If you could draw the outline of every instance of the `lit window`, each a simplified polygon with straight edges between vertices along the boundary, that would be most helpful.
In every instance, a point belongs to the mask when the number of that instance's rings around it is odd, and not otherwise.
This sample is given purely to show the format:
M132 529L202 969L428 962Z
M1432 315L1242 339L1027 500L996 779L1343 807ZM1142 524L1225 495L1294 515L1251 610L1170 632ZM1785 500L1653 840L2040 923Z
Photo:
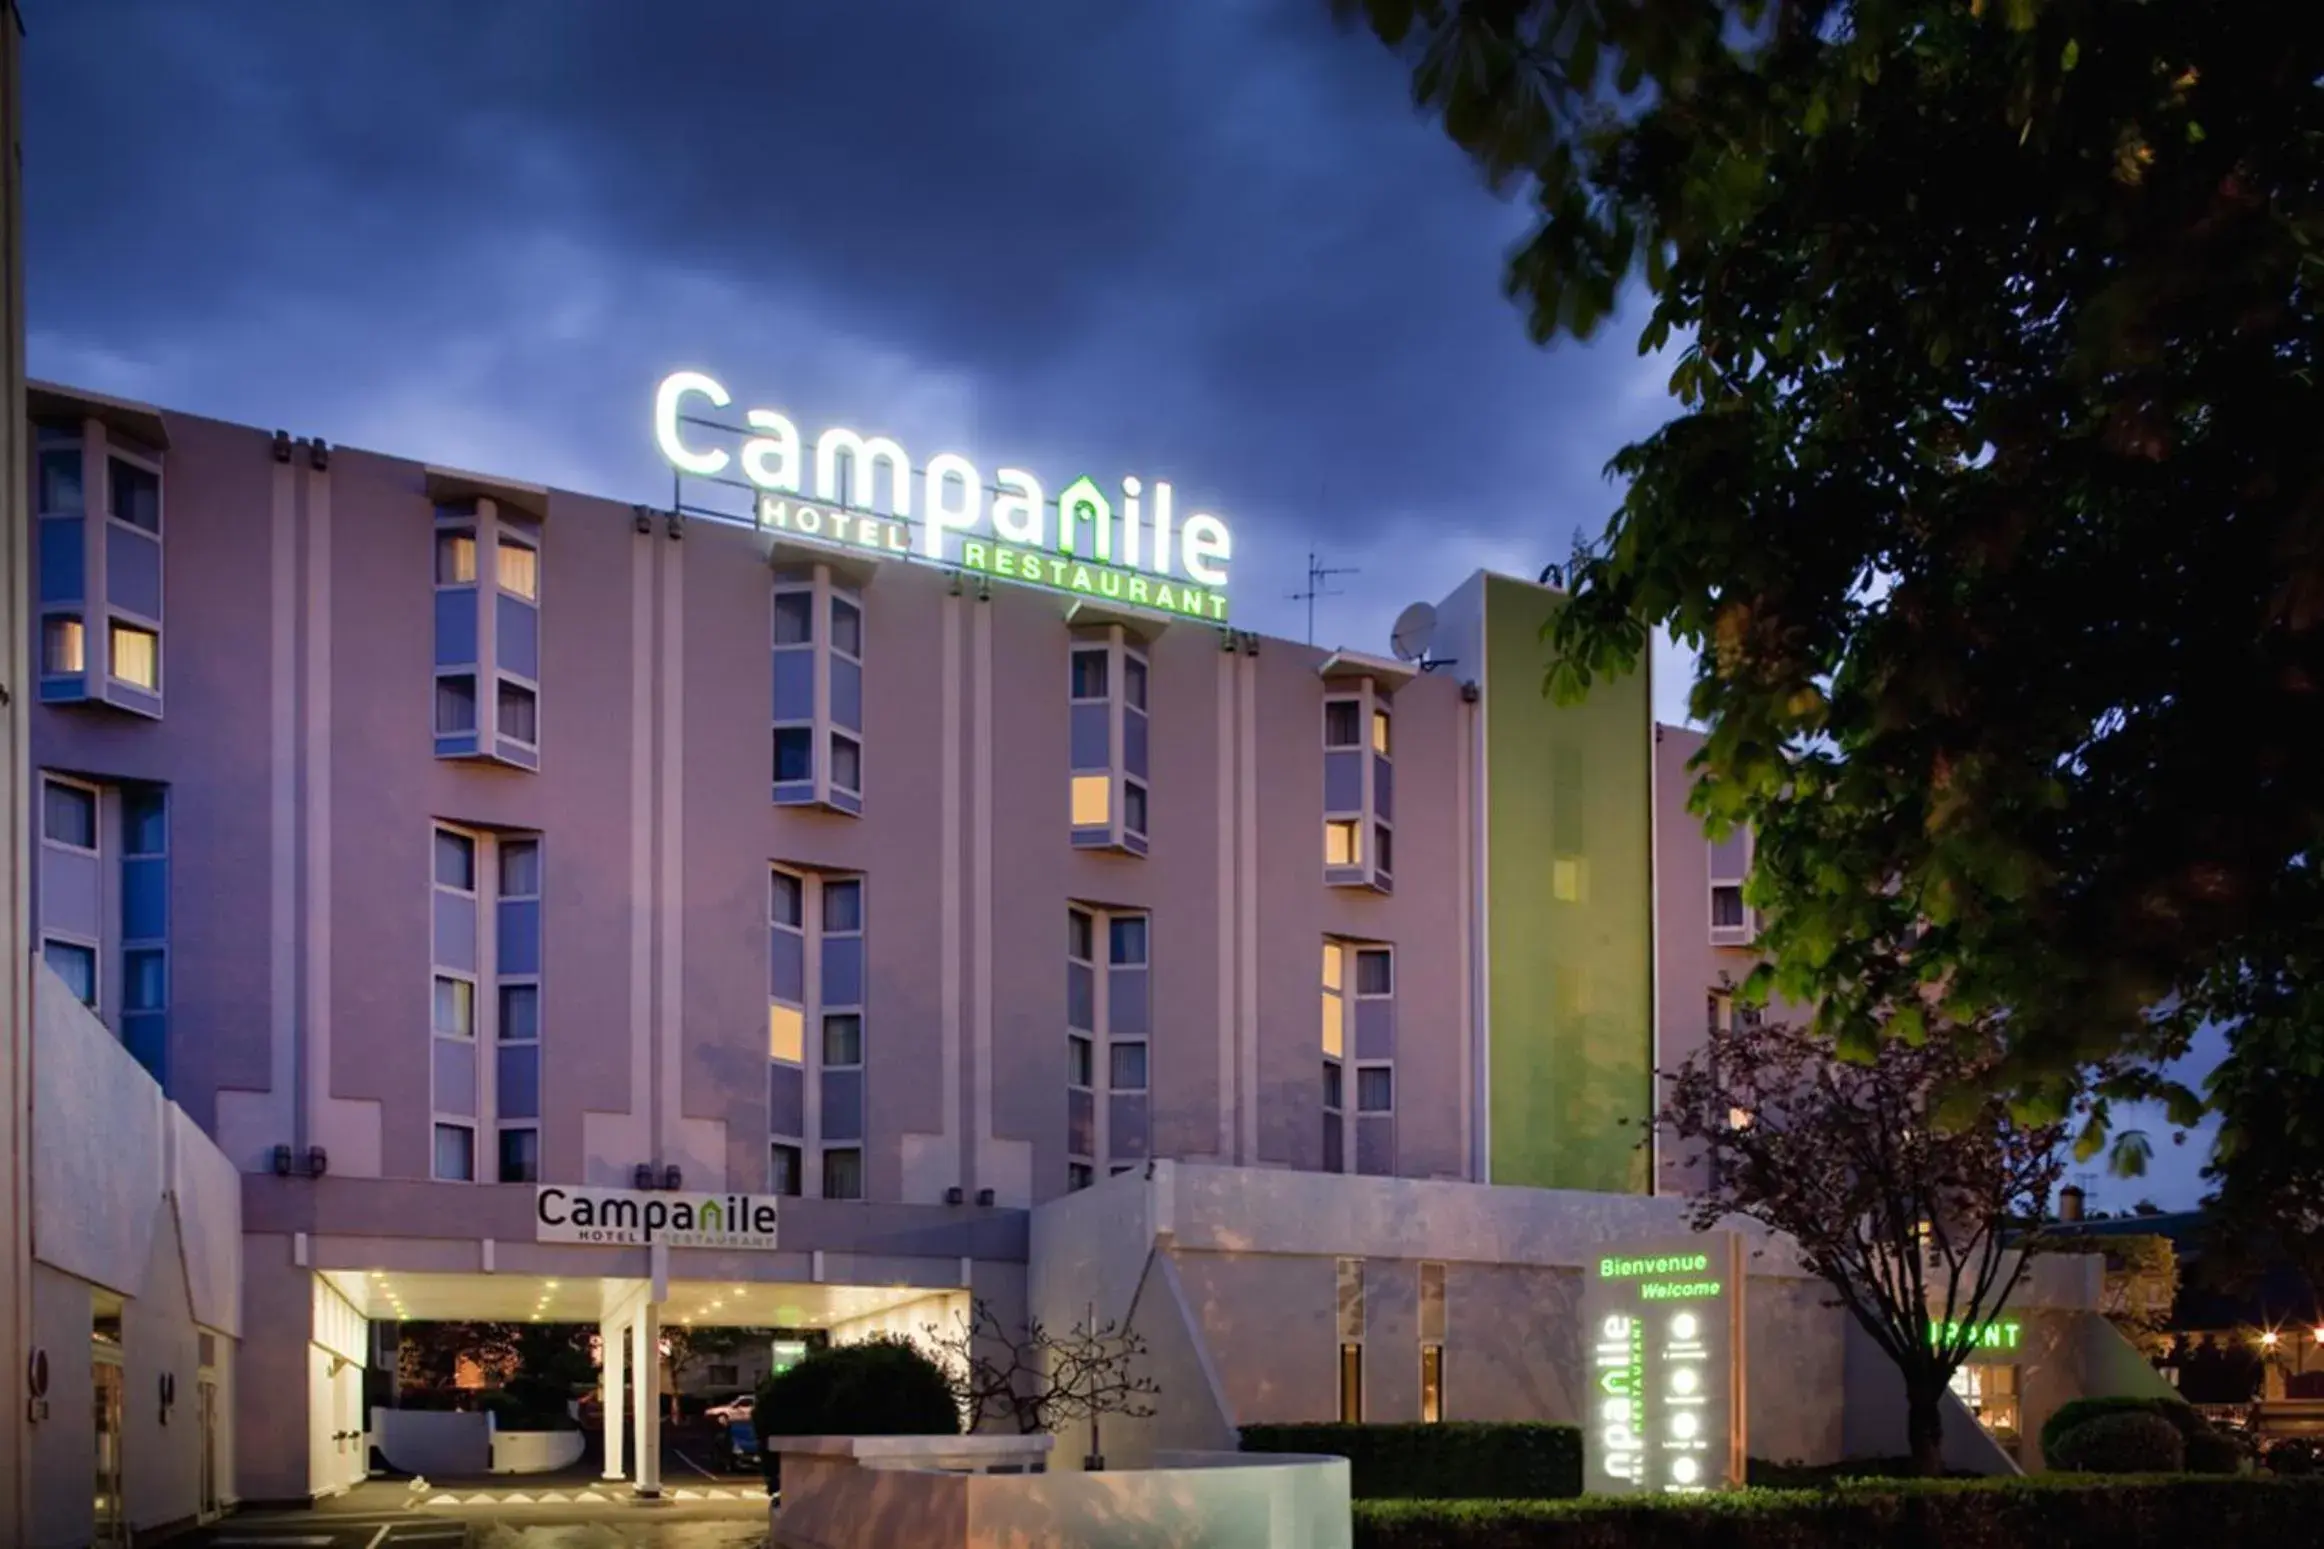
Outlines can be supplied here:
M1342 948L1335 943L1327 942L1323 948L1323 963L1322 976L1324 987L1336 991L1343 987Z
M474 1130L466 1125L438 1123L434 1131L434 1175L438 1180L455 1181L474 1181Z
M537 1182L539 1176L538 1129L528 1128L502 1129L499 1133L499 1162L498 1181L505 1183Z
M1362 1384L1362 1347L1360 1343L1343 1342L1340 1347L1339 1381L1340 1421L1345 1424L1361 1424L1363 1417Z
M437 534L437 565L436 578L439 585L470 585L476 582L476 540L471 532L443 531Z
M861 777L860 772L861 748L856 738L834 730L831 737L832 765L831 782L836 789L852 794L861 794Z
M152 631L114 620L110 626L111 677L149 692L158 691L158 636Z
M860 1200L863 1196L862 1154L859 1148L826 1148L823 1153L823 1198L831 1200Z
M1110 962L1116 966L1139 966L1147 962L1147 921L1142 915L1114 916L1109 923L1110 945Z
M1147 1046L1143 1041L1115 1042L1110 1048L1109 1073L1109 1088L1116 1092L1141 1092L1147 1088Z
M1147 664L1143 659L1135 655L1126 654L1124 660L1124 702L1127 707L1141 711L1146 710L1147 698Z
M538 555L532 547L503 538L498 545L498 584L502 590L528 601L536 601L538 596Z
M1421 1352L1421 1419L1423 1423L1434 1424L1443 1421L1442 1365L1443 1351L1441 1344L1423 1345Z
M779 647L811 644L813 639L813 593L811 589L778 591L774 596L774 644Z
M1753 1122L1753 1115L1749 1109L1738 1106L1731 1106L1727 1121L1732 1130L1746 1130Z
M1385 756L1390 754L1390 716L1386 710L1375 708L1372 718L1372 746L1375 753Z
M823 889L823 930L833 933L848 933L862 930L862 883L852 880L835 880L825 882Z
M84 945L49 939L43 945L43 959L83 1004L94 1007L97 1002L97 959L94 949Z
M1147 791L1144 785L1134 780L1124 779L1124 828L1127 833L1143 836L1147 831Z
M1352 699L1328 700L1325 705L1325 746L1332 748L1354 748L1360 745L1361 711L1359 701Z
M459 891L469 892L474 890L474 841L467 836L445 829L437 829L435 843L435 880L439 885Z
M435 729L438 735L471 734L477 729L475 678L471 674L440 675L436 681Z
M1327 865L1337 867L1361 865L1360 825L1357 821L1333 819L1325 822L1325 845Z
M52 674L71 674L84 672L86 668L85 654L86 650L85 629L82 620L76 617L51 617L44 622L42 672Z
M1093 1086L1094 1065L1092 1041L1086 1037L1072 1034L1069 1038L1069 1085L1086 1088Z
M50 842L82 850L95 850L97 795L92 789L55 780L44 782L43 809L43 834Z
M1073 651L1071 659L1071 697L1076 700L1104 700L1108 693L1108 650L1103 647Z
M465 1039L474 1036L474 985L468 981L440 974L434 978L433 1029L438 1034Z
M860 659L862 652L862 616L860 608L856 604L835 596L832 601L832 643L835 650L847 656Z
M1327 989L1322 996L1322 1048L1324 1053L1334 1058L1340 1057L1344 1051L1344 1020L1342 1000L1336 992Z
M497 725L500 736L529 746L537 744L537 696L533 690L505 680L498 685Z
M1099 827L1109 822L1109 796L1111 777L1102 773L1072 776L1071 791L1072 823L1074 827Z
M1369 996L1384 996L1393 993L1392 955L1388 950L1375 948L1357 951L1357 990L1359 994Z
M770 1004L769 1053L771 1059L794 1064L803 1064L804 1044L804 1016L801 1008L777 1002Z
M803 782L813 779L813 733L811 727L779 727L773 732L774 764L774 780L779 783Z
M796 1197L801 1191L802 1160L800 1148L795 1145L777 1142L770 1147L770 1193L785 1197Z
M824 1016L822 1062L825 1067L851 1067L862 1064L862 1026L860 1016L852 1013L837 1013Z
M159 474L152 470L117 457L109 459L110 513L113 518L150 533L158 533L161 525L161 487Z

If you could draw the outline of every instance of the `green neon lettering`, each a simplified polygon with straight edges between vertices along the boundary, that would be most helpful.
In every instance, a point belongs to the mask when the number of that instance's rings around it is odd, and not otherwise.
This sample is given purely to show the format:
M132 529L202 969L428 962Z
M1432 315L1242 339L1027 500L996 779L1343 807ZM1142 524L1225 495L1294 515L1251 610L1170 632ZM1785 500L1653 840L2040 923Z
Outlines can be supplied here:
M1179 595L1178 607L1181 612L1198 618L1202 616L1205 604L1204 596L1191 587L1181 587Z
M1086 593L1094 589L1091 574L1086 565L1076 565L1072 570L1069 583L1074 591Z
M1149 591L1149 582L1142 576L1132 576L1128 583L1128 600L1133 603L1144 603L1148 601Z
M1709 1255L1698 1253L1635 1258L1606 1257L1600 1260L1599 1271L1601 1279L1632 1278L1700 1272L1709 1268Z
M980 569L988 568L987 559L987 544L978 540L967 540L962 543L962 563L968 567Z

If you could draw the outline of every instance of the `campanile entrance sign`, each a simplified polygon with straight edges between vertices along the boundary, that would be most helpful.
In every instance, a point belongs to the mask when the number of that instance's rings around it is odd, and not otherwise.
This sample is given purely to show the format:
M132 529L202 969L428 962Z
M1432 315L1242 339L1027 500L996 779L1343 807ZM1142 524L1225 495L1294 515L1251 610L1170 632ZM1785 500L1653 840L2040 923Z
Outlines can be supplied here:
M1745 1463L1744 1275L1741 1241L1735 1233L1717 1232L1603 1248L1588 1266L1582 1303L1587 1400L1584 1489L1595 1493L1689 1493L1742 1485Z

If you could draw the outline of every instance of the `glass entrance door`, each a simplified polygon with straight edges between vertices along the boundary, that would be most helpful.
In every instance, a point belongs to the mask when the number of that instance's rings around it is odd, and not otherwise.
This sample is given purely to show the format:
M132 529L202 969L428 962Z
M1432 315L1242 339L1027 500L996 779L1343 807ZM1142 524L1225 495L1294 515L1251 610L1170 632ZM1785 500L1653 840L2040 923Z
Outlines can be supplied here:
M95 1489L92 1545L97 1549L126 1549L129 1539L123 1484L122 1438L124 1413L124 1377L117 1350L99 1346L93 1360L95 1439Z

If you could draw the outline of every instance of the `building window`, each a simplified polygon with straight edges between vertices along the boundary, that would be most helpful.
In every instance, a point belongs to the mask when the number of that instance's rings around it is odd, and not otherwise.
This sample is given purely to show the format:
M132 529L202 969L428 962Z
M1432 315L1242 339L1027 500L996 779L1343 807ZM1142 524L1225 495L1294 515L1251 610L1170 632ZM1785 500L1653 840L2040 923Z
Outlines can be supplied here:
M770 1192L781 1197L796 1197L801 1193L802 1173L801 1149L798 1145L784 1142L773 1142L770 1148Z
M1135 1164L1150 1155L1150 921L1147 915L1075 905L1068 909L1067 1000L1067 1145L1069 1166L1086 1167L1092 1179L1101 1163L1116 1171Z
M1362 678L1353 693L1335 692L1323 700L1323 858L1325 879L1328 885L1390 891L1393 877L1393 782L1391 714L1373 679Z
M92 854L98 853L97 824L98 794L96 789L51 777L43 781L43 837L51 844Z
M1069 649L1069 817L1072 843L1078 848L1107 849L1143 856L1149 845L1148 662L1142 646L1120 626L1107 626L1101 631L1087 631Z
M434 1177L440 1181L474 1181L474 1127L469 1125L438 1122L434 1128Z
M1731 932L1739 934L1745 930L1745 915L1741 885L1723 885L1712 888L1712 925L1715 932Z
M1441 1344L1426 1344L1421 1347L1421 1375L1420 1390L1422 1422L1430 1424L1441 1423L1443 1419L1442 1365L1443 1349Z
M538 1129L531 1127L514 1128L503 1126L499 1132L499 1162L498 1181L505 1183L530 1183L539 1181Z
M75 616L52 616L44 619L42 663L41 669L44 674L81 674L86 672L86 636L84 620Z
M1365 1420L1362 1387L1365 1328L1364 1268L1362 1259L1342 1258L1336 1262L1336 1312L1339 1343L1339 1405L1341 1423L1360 1424Z
M43 942L43 959L81 1001L92 1008L98 1006L97 953L92 947L51 938Z
M1346 948L1336 941L1325 941L1322 956L1321 1035L1323 1102L1322 1131L1322 1171L1345 1172L1346 1164L1344 1061L1347 1049Z
M1750 841L1748 832L1739 828L1725 840L1709 844L1709 895L1711 943L1715 945L1746 946L1755 931L1743 897L1750 861Z
M492 498L438 507L435 531L435 754L442 758L479 758L536 771L540 760L539 712L542 675L540 629L542 562L539 521Z
M862 1151L857 1148L826 1147L823 1153L823 1197L828 1200L861 1200L864 1196L864 1183L862 1171Z
M539 1182L543 1021L542 970L543 846L538 836L471 831L438 824L431 833L434 964L431 974L431 1075L435 1141L434 1176L443 1181L484 1181L480 1164L495 1182Z
M1994 1440L2014 1457L2022 1435L2020 1368L2014 1365L1966 1363L1957 1368L1950 1380L1951 1389Z
M815 565L777 581L772 595L773 705L773 799L777 804L820 806L850 815L861 813L863 798L863 665L865 618L860 598L834 581L828 566Z
M1446 1334L1446 1266L1439 1262L1424 1262L1419 1265L1418 1330L1420 1341L1421 1391L1421 1420L1425 1423L1441 1423L1445 1417L1443 1397L1443 1351Z
M825 1198L859 1198L866 1113L865 895L863 878L772 867L769 910L769 1130L777 1168L802 1166L805 1158L815 1157L823 1171L821 1189ZM836 1185L831 1169L842 1170ZM835 1185L854 1192L833 1193Z
M1094 1184L1094 1169L1090 1164L1082 1162L1073 1162L1068 1164L1068 1172L1067 1187L1069 1192L1089 1188Z
M158 470L116 455L108 459L111 518L148 533L159 534L161 527L161 490Z
M110 671L113 678L148 692L158 692L160 686L159 669L159 636L151 630L115 621L110 626Z
M1384 1066L1366 1066L1358 1070L1358 1112L1365 1114L1384 1114L1392 1111L1392 1071Z
M1395 1173L1394 1066L1394 958L1389 947L1327 939L1323 947L1321 1006L1321 1050L1324 1062L1323 1171L1389 1175ZM1354 1113L1350 1115L1345 1101L1349 1066L1353 1065Z

